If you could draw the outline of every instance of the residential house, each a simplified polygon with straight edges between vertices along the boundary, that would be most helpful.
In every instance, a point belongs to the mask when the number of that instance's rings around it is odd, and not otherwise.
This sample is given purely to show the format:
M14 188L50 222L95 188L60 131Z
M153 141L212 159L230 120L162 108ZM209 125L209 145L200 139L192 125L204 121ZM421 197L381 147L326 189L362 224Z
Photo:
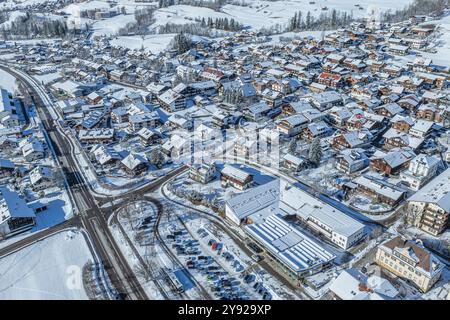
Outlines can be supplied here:
M399 295L398 290L386 279L380 277L380 276L373 274L369 276L360 272L356 269L344 269L336 278L332 280L329 289L335 297L341 300L395 300Z
M282 134L288 137L292 137L297 135L305 128L306 128L309 122L307 118L300 114L295 114L297 115L290 116L286 118L279 120L276 123L276 129Z
M189 166L189 178L190 178L195 181L205 184L215 179L216 175L217 172L215 163L207 164L204 163L200 164L194 164Z
M416 156L414 152L408 149L395 149L388 152L376 151L374 155L370 159L370 167L372 171L378 172L387 175L396 175L409 166L409 162Z
M370 197L379 203L385 204L391 207L397 206L406 196L406 192L391 184L383 180L368 175L364 175L356 178L352 181L357 185L356 191L366 195Z
M50 167L42 166L38 166L31 170L29 174L30 176L30 181L32 188L34 191L38 191L46 189L52 187L56 186L55 185L54 175L52 170Z
M135 176L139 175L143 173L147 170L147 158L146 160L144 156L138 154L130 153L129 155L124 158L121 162L122 166L127 173L127 174L131 176Z
M341 171L347 174L352 174L356 172L364 169L368 167L370 163L369 159L364 152L364 150L360 148L356 148L354 149L344 149L337 155L336 160L337 158L336 168Z
M424 138L428 136L431 132L434 125L434 122L421 119L419 119L412 127L410 131L410 133L413 137L420 138Z
M24 144L21 148L23 157L29 162L33 162L38 160L44 158L45 154L44 146L40 141L32 140L34 141L29 141Z
M226 164L220 173L221 175L221 181L222 187L227 188L225 187L231 186L241 191L246 189L250 187L253 183L253 175L246 172L236 167Z
M299 171L308 166L309 161L303 157L294 155L289 153L287 153L287 154L283 156L283 160L282 162L284 167L295 172Z
M140 139L141 144L145 147L147 147L156 143L160 142L161 138L161 134L157 131L146 127L142 127L137 133L137 134Z
M415 191L417 191L423 187L427 183L437 174L437 170L441 161L437 158L432 156L428 156L424 154L420 154L410 161L409 165L408 170L404 171L400 174L400 178L404 184L405 184L410 188Z

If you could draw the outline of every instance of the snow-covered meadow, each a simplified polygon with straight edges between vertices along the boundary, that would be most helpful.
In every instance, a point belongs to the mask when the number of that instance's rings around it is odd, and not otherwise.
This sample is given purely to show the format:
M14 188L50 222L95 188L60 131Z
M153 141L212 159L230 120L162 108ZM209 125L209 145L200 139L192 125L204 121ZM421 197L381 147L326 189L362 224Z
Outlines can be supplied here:
M368 0L355 1L351 0L320 0L316 1L296 0L262 1L244 1L245 5L228 4L223 6L219 12L209 8L186 5L176 5L157 9L154 15L156 21L150 28L152 29L168 23L179 24L193 23L197 20L212 18L224 18L233 19L252 29L258 29L270 27L278 24L282 25L286 24L296 11L301 11L306 15L309 10L314 17L332 10L345 11L355 17L364 17L374 12L380 12L401 9L413 1L409 0L401 0L394 2L387 0L379 0L375 2ZM106 0L95 0L71 4L60 11L69 15L69 21L77 20L84 23L83 18L80 18L80 12L83 10L124 8L126 13L114 17L96 21L92 21L95 35L112 35L127 23L135 21L134 16L135 10L155 5L157 3L144 3L127 0L119 0L116 4L111 6Z
M2 70L0 70L0 88L3 88L9 91L10 92L15 92L16 88L17 90L17 85L16 80L13 76L6 72Z
M93 259L92 255L83 235L76 231L71 230L61 232L35 243L1 259L0 260L0 300L15 299L86 299L88 298L83 286L81 275L81 271L84 265Z
M421 55L432 59L434 64L445 66L450 66L450 14L445 17L441 19L430 22L439 26L440 35L435 42L436 44L434 48L436 51L435 53L431 53L425 52Z

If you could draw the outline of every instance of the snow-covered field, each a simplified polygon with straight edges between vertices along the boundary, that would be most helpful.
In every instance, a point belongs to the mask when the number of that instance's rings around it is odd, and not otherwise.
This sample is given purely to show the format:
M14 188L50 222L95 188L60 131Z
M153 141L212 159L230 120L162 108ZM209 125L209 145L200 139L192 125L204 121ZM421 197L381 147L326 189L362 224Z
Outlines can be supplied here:
M89 261L93 261L92 255L82 234L76 231L73 230L69 231L64 231L31 245L15 253L0 259L0 299L88 299L82 283L81 274L82 267Z
M0 87L5 89L9 91L9 92L13 92L17 89L16 80L13 76L6 72L2 70L0 70Z
M441 34L439 38L436 40L436 44L435 49L438 51L435 53L430 53L424 52L423 55L424 56L432 59L434 64L445 66L450 66L450 14L445 17L439 20L433 21L433 24L436 24L440 26L439 30Z
M167 48L174 36L174 34L160 34L156 35L148 35L144 37L144 39L140 36L123 36L117 37L111 41L111 46L118 46L128 48L133 50L136 49L141 49L142 47L146 50L154 54L157 54L163 51Z
M313 16L318 16L322 13L335 9L339 11L346 11L353 14L354 17L363 17L369 14L372 10L379 11L393 10L402 8L412 1L408 0L400 0L395 2L384 0L373 1L365 0L360 1L342 0L325 0L315 1L311 5L309 1L303 0L282 0L278 1L251 1L251 6L224 5L220 12L207 8L201 8L184 5L177 5L159 9L154 13L157 20L156 25L162 25L166 23L174 23L178 24L187 23L191 23L197 18L224 18L233 19L247 26L257 29L268 27L278 24L286 24L296 11L301 11L306 15L306 11L310 11ZM358 3L362 9L355 6ZM326 7L329 10L321 10Z
M394 2L387 0L377 0L375 5L371 0L356 1L352 0L321 0L312 2L304 0L280 0L278 1L248 1L249 6L231 5L224 5L220 11L215 11L209 8L184 5L176 5L158 9L154 15L156 22L152 25L151 29L167 23L182 24L192 23L203 18L224 18L233 19L249 27L256 29L286 24L296 11L302 11L305 17L308 10L314 16L329 12L334 9L347 12L355 17L365 17L373 12L401 9L411 2L411 0L401 0ZM156 3L138 3L128 0L118 0L117 4L110 6L107 0L93 0L69 5L60 11L69 15L68 21L83 24L87 22L93 23L94 35L115 35L119 29L129 23L135 21L134 16L135 10L150 6L155 6ZM93 10L118 9L125 8L126 15L121 14L117 16L98 21L80 18L80 11L88 9Z
M98 21L93 24L93 31L94 29L93 36L100 35L114 35L118 33L118 31L129 23L132 23L136 21L133 14L122 15L122 14L114 17L103 20Z

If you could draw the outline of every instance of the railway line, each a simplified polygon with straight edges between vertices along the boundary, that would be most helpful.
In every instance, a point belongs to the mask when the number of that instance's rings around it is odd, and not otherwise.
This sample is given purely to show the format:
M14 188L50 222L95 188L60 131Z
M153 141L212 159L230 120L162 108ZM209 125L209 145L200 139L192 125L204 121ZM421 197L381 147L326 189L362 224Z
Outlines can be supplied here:
M57 161L60 165L73 198L73 202L78 208L79 227L83 227L87 232L92 242L93 246L98 254L104 266L113 285L118 293L117 298L146 300L148 297L140 284L117 245L109 230L105 216L100 209L85 182L83 176L79 173L74 154L66 151L72 148L70 140L58 131L58 128L54 126L54 122L48 110L48 106L51 102L36 82L26 78L19 73L1 65L0 68L13 75L19 80L27 86L42 122L43 127L47 133L49 146L53 151ZM43 97L49 102L45 103ZM26 242L31 241L27 237Z

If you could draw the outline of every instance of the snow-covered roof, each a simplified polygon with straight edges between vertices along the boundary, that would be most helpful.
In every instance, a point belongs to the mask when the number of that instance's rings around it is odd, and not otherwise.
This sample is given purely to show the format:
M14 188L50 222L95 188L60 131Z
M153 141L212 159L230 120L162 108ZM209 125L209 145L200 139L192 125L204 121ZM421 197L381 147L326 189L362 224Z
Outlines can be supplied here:
M319 220L322 224L326 225L337 233L348 237L358 232L364 228L364 225L349 216L340 210L316 198L297 187L291 185L285 181L280 181L280 202L279 206L287 213L301 216L303 220L308 220L312 218Z
M267 111L271 109L265 101L261 101L261 102L254 104L249 107L249 112L253 114L259 114Z
M69 80L62 82L58 82L52 85L53 88L58 89L64 91L68 93L73 93L81 89L81 85L71 80Z
M318 220L332 229L336 233L346 236L350 236L358 232L364 228L364 225L350 217L340 210L316 198L294 185L282 180L277 179L240 194L227 201L227 206L232 209L234 214L241 219L249 216L253 219L257 219L259 213L269 206L277 209L277 213L284 214L297 215L306 220L313 218Z
M98 128L100 129L84 130L80 130L78 135L80 140L101 139L110 139L114 137L114 129L108 128Z
M343 100L340 94L334 91L326 91L321 93L315 94L312 97L313 104L314 103L319 104L320 106L339 101Z
M221 170L221 174L224 175L231 177L239 181L243 181L242 182L248 179L248 178L252 175L240 169L230 165L225 165L223 169Z
M419 119L414 125L411 129L412 130L420 131L421 132L426 133L431 129L434 124L434 122L430 121L422 120L424 119Z
M154 136L159 136L159 132L153 129L148 128L146 127L142 127L136 134L144 139L149 139Z
M418 148L423 142L425 140L422 138L418 138L401 131L398 131L394 128L390 128L383 136L383 137L388 139L397 138L403 140L404 144L414 149Z
M248 191L232 198L227 201L227 206L231 208L236 216L240 219L242 219L253 213L258 211L278 201L279 195L279 184L278 180L273 180L273 181L251 189ZM228 166L225 168L230 168L234 169L236 168Z
M392 284L387 280L375 275L368 277L355 269L348 269L342 271L337 278L332 281L329 289L342 300L375 300L394 299L398 294L398 292Z
M169 105L178 99L182 97L182 95L174 90L170 89L166 91L158 96L158 100L159 99L163 102Z
M416 156L414 152L410 150L405 149L401 149L399 150L391 150L390 152L386 153L382 151L378 150L375 152L371 159L383 159L390 167L395 168L403 164L408 161L409 161L414 157Z
M99 146L93 148L91 152L93 153L97 161L102 165L110 161L111 160L120 160L122 159L118 152L116 151L111 147L107 147L103 145L97 145Z
M22 148L22 152L24 156L26 156L35 152L44 152L44 148L43 144L39 141L31 141L33 142L28 142L23 145Z
M283 157L283 160L287 161L296 165L297 166L299 166L305 163L306 161L306 159L302 157L298 157L292 154L288 153Z
M9 92L6 89L0 88L0 112L11 112L13 108L12 108L9 96Z
M142 155L130 153L130 154L121 161L122 164L128 168L128 169L133 170L138 166L141 164L146 163L147 161Z
M132 123L140 123L150 121L156 121L160 119L158 114L155 112L149 112L145 113L141 113L133 114L129 116L129 122Z
M394 251L399 254L408 258L408 261L414 261L413 267L420 272L429 278L433 277L437 274L441 272L444 266L437 257L436 257L427 250L420 244L414 241L406 240L399 236L386 241L379 246L382 250L386 251L392 255Z
M287 122L290 126L295 127L304 124L308 122L308 119L303 116L304 115L298 114L294 114L296 115L293 115L284 119L281 119L277 121L278 123L281 122Z
M178 150L180 150L183 148L187 147L188 143L188 140L181 136L177 134L170 136L170 140L166 141L162 146L163 149L169 151L171 151L173 147L174 148Z
M373 177L367 176L358 176L353 182L358 184L371 190L383 196L393 200L397 201L404 195L404 191L401 190L381 180L379 180Z
M5 222L11 218L34 218L35 214L32 209L27 206L27 204L23 198L9 186L2 186L0 189L0 225Z

